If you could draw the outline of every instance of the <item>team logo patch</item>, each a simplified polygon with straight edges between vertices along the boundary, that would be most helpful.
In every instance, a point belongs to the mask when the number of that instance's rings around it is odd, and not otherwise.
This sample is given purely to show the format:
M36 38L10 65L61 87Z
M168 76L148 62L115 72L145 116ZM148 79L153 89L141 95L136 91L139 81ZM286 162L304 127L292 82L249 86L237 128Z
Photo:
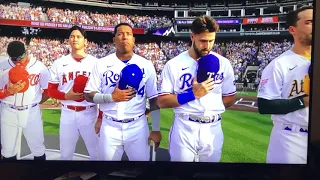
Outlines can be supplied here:
M267 85L268 79L264 79L260 81L259 90L260 91L262 91L265 87L266 83Z

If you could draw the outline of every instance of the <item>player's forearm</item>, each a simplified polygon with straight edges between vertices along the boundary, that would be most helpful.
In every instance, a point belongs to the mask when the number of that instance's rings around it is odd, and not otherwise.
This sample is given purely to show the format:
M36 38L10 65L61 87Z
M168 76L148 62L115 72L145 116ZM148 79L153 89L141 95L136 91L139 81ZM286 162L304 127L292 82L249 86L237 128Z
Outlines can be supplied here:
M66 100L65 95L66 94L58 90L58 84L54 84L50 83L48 85L48 96L55 99L60 100Z
M84 96L86 100L86 101L98 104L104 104L114 102L113 97L112 99L112 94L103 94L96 92L91 92L89 93L85 93Z
M158 97L158 104L160 108L174 108L180 106L180 105L177 99L177 95L173 94L166 94L168 95L163 95Z
M0 99L4 99L4 98L8 97L8 95L4 89L1 89L0 92Z
M50 97L48 94L48 90L47 89L43 91L45 92L42 93L42 98L40 102L40 104L41 104L47 101Z
M222 97L223 103L226 109L227 108L228 108L234 105L235 101L235 95L230 95L232 96L224 96Z
M160 131L160 107L159 107L157 102L157 98L153 98L149 100L150 106L150 116L152 120L152 131Z
M93 102L94 95L98 92L91 92L89 93L84 93L85 100L88 102L94 103Z
M301 96L303 97L299 97L291 99L281 99L269 100L261 98L258 98L258 109L260 114L287 114L304 108L308 106L304 101L303 98L305 97Z

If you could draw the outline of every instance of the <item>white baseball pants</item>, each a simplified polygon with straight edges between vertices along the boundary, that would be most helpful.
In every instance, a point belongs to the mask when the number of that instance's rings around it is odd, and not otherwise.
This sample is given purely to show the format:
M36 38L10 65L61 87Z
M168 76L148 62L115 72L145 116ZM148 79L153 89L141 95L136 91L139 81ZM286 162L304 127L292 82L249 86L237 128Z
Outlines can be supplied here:
M112 121L111 118L104 115L100 131L99 146L99 157L101 160L112 161L121 161L124 151L125 151L130 161L149 161L150 157L150 148L148 143L149 131L148 123L145 114L138 119L134 121L126 123Z
M62 107L61 113L60 124L60 146L61 160L72 160L79 137L80 134L84 141L91 160L98 160L98 137L95 131L94 126L98 116L98 112L96 106L82 111L77 112L73 110L67 109L66 107Z
M29 108L31 109L23 110L19 111L11 108L6 105L2 104L1 119L1 146L2 144L1 154L6 158L12 157L17 155L19 147L22 145L18 144L20 136L19 135L19 128L22 129L22 133L23 133L26 139L28 145L33 156L41 156L45 153L44 138L43 126L41 110L39 105Z
M169 152L171 161L186 162L191 162L195 161L202 162L219 162L221 157L222 148L224 139L223 132L221 126L221 121L214 122L210 123L204 123L194 122L189 120L189 116L183 116L185 117L175 116L173 124L170 130L169 139Z
M308 137L308 133L304 132L300 132L301 126L294 124L289 124L277 121L273 121L274 126L273 127L270 138L270 142L268 147L267 158L267 163L288 164L307 164L307 155ZM286 127L290 128L292 130L285 130Z

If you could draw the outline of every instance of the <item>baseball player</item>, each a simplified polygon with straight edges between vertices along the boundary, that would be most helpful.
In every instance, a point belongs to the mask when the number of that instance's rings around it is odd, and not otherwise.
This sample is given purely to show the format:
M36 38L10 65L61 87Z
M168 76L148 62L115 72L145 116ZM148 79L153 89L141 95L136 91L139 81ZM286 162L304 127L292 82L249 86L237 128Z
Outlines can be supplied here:
M2 146L1 153L6 160L17 160L17 155L21 144L17 143L21 137L22 130L31 152L34 156L34 160L46 160L44 141L43 124L41 117L41 111L39 105L44 102L50 97L47 94L47 89L49 77L49 73L47 67L42 63L33 58L29 58L23 43L19 41L12 41L7 48L7 53L11 59L1 62L0 66L3 71L0 82L1 87L5 87L0 92L0 96L2 108L1 113L1 144Z
M120 23L115 27L114 38L114 42L116 46L116 52L101 59L95 66L85 89L85 96L88 101L100 104L100 108L103 112L103 117L100 131L99 144L99 159L111 161L120 161L124 151L125 151L130 161L149 161L150 155L148 140L154 142L157 148L161 140L160 125L159 126L160 117L160 113L156 98L158 94L156 83L156 73L152 62L138 55L133 53L133 48L135 40L133 36L132 27L126 23ZM127 77L132 75L132 79L124 79L124 81L128 81L132 83L136 82L134 77L141 72L141 82L135 87L127 89L127 84L121 84L122 77ZM146 97L150 102L150 106L152 122L152 131L149 136L149 130L147 120L145 115L146 111ZM130 67L135 67L139 69L130 74Z
M267 163L280 163L307 164L308 124L309 116L309 96L305 95L304 79L308 77L308 72L310 65L310 61L312 41L312 32L313 10L313 6L304 6L288 14L286 23L294 39L294 46L275 59L263 70L258 93L258 106L260 114L272 114L273 125L267 155Z
M210 51L213 47L217 32L219 28L215 20L209 16L202 16L195 19L192 24L191 29L191 35L192 45L190 49L180 54L166 63L162 72L161 92L158 98L158 103L161 108L173 108L175 115L173 124L170 131L169 140L169 153L172 161L199 162L217 162L220 160L222 147L224 138L221 126L221 115L226 109L234 104L236 91L234 75L233 69L228 59L225 58L218 54ZM203 69L207 68L213 68L209 71ZM211 75L203 79L203 75Z
M98 59L90 55L85 52L85 47L87 43L87 38L86 33L80 26L74 26L70 29L69 44L71 47L71 54L61 57L55 61L50 69L51 78L49 82L49 91L48 89L49 96L60 101L62 106L60 121L60 146L61 160L72 160L75 150L79 135L83 138L91 160L98 160L98 138L95 132L94 126L98 116L98 109L96 104L88 102L83 98L83 92L85 85L87 79L91 73L93 66L98 60Z
M9 57L5 56L0 56L0 65L1 63L1 62L5 61L9 59ZM2 76L3 71L1 68L0 71L0 79ZM0 117L0 137L1 135L1 115ZM0 100L0 113L1 111L1 98ZM0 139L0 152L1 150L1 137ZM0 155L0 159L2 159L2 155ZM3 89L3 87L0 87L0 89Z

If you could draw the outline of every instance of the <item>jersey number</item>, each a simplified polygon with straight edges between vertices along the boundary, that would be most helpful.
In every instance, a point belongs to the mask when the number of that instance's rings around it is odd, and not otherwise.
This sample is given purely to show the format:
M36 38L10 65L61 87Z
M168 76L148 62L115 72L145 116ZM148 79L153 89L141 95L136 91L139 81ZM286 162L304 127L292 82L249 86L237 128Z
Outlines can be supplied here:
M144 96L145 86L144 84L138 91L137 93L139 96L140 94L142 98Z

